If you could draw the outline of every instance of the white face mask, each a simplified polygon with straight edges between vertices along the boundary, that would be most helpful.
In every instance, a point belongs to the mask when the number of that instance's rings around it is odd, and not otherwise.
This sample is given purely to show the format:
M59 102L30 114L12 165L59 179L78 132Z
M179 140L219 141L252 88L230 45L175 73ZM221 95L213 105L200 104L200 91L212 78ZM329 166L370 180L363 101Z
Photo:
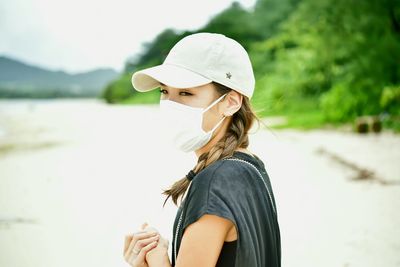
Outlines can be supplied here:
M211 131L205 132L202 127L203 119L203 113L205 112L221 100L226 94L224 94L213 102L206 108L201 108L193 107L169 100L160 100L160 109L161 123L163 124L163 128L166 132L159 133L169 138L168 139L175 147L185 152L194 151L202 147L209 142L215 129L222 123L225 118L225 116L215 125Z

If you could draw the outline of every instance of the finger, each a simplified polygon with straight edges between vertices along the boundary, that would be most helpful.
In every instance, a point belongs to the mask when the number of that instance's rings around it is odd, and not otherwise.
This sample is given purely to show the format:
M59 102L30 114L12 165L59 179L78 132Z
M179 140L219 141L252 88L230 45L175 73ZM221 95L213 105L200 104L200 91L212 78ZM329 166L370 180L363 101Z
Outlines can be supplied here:
M139 234L148 232L149 231L141 230L143 231L138 231L132 234L134 235L138 235Z
M143 229L149 224L146 222L142 224L141 229Z
M158 234L157 236L151 237L144 239L142 239L136 242L135 246L132 248L139 251L140 250L144 247L153 242L156 241L158 242L160 238L160 237Z
M129 246L129 244L130 244L133 237L133 235L125 235L124 250L124 254L125 254Z
M138 241L134 247L133 246L132 250L129 250L129 253L125 254L124 256L129 259L136 259L142 250L144 248L150 244L154 242L158 243L159 237L160 236L155 236L157 237L153 237L145 239ZM139 251L139 253L137 255L133 250ZM139 258L138 260L140 261L141 259Z
M138 255L138 259L141 261L145 261L145 257L147 253L147 252L156 247L158 243L157 241L154 241L150 243L141 249L140 253Z
M154 236L158 234L158 232L154 231L145 231L147 232L143 232L136 234L133 235L133 239L139 240L142 239Z
M124 251L124 255L129 247L129 243L130 244L133 238L133 236L137 236L137 235L142 233L146 233L146 231L141 231L131 234L125 235Z
M138 242L140 240L151 237L155 236L159 233L155 232L145 232L147 233L142 233L137 235L133 235L133 238L132 238L130 243L128 247L128 251L131 251L134 247L137 241Z
M149 226L146 226L144 230L147 231L157 231L158 233L158 230L154 227L147 225Z

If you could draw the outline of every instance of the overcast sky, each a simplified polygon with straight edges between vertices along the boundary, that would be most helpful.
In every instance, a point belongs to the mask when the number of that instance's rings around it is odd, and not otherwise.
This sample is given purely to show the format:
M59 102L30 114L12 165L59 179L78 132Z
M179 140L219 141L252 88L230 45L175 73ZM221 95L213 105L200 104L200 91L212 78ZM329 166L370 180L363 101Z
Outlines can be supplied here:
M145 0L141 1L127 0L110 0L106 1L96 0L1 0L0 5L0 54L53 70L64 70L71 73L85 71L101 67L112 67L118 71L122 70L125 61L139 51L143 42L150 41L165 28L172 28L180 30L195 30L205 25L210 18L230 5L234 0ZM245 8L251 8L257 0L238 0Z

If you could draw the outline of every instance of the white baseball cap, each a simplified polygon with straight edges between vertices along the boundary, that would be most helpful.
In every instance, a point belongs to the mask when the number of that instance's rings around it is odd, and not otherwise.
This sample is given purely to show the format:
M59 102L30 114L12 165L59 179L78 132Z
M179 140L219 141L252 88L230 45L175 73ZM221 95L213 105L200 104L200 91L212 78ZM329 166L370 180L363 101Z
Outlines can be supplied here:
M252 97L255 85L255 79L251 62L247 52L239 42L222 34L216 33L201 32L186 36L176 43L170 51L162 64L137 71L133 73L131 80L134 89L140 92L146 92L160 87L160 82L169 86L177 88L186 88L204 85L213 81L224 85L250 98Z

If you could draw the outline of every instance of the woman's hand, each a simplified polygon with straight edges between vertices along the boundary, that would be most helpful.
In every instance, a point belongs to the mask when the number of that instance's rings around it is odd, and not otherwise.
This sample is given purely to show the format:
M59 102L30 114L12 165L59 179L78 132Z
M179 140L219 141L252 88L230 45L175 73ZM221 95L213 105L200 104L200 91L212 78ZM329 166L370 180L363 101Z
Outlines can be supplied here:
M157 247L158 241L160 237L157 231L149 230L144 230L147 224L145 222L142 226L142 231L137 232L131 235L125 235L124 256L125 260L133 267L147 267L149 266L146 261L146 256L148 252Z
M158 243L156 247L146 253L146 260L149 266L150 267L154 267L152 266L159 267L159 266L166 267L170 267L171 265L168 255L168 249L169 241L160 235L160 238Z
M169 241L161 236L162 235L158 235L160 236L157 246L152 249L145 255L146 261L150 267L156 266L157 267L171 266L171 264L168 255L168 251ZM155 227L146 226L143 230L150 232L154 231L158 233L158 231Z

